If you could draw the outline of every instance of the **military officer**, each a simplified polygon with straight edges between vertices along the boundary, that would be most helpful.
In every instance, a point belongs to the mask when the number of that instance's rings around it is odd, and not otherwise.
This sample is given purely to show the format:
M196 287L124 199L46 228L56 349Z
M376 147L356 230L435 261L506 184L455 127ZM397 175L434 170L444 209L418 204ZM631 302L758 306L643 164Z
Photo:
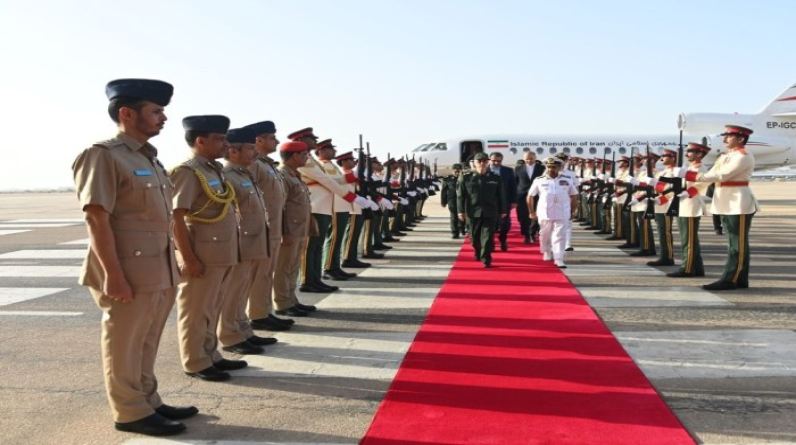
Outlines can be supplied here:
M235 192L240 230L240 262L234 266L228 285L223 288L223 303L218 329L218 338L223 350L239 354L258 354L264 351L263 346L276 343L276 338L264 338L254 335L246 312L246 308L253 282L266 272L267 267L260 268L260 262L269 259L269 243L268 212L262 193L250 169L258 154L255 148L256 133L249 128L231 129L227 134L227 141L230 145L224 156L226 160L223 174Z
M528 207L530 211L530 217L539 221L540 225L540 250L543 254L543 260L548 261L552 260L560 268L566 268L564 261L564 255L566 244L566 220L574 218L576 210L578 192L571 178L559 174L564 164L562 160L551 157L545 160L546 174L534 180L528 195ZM539 199L538 205L534 205L533 200Z
M363 225L363 237L365 244L362 251L366 248L376 250L391 250L391 246L383 244L388 241L384 238L384 230L389 227L389 215L395 212L393 203L391 202L389 190L389 178L385 181L386 168L376 157L372 157L370 161L371 171L371 177L373 184L373 189L377 198L376 200L381 209L381 213L377 211L373 221L365 221Z
M706 193L709 183L703 183L686 181L686 191L681 193L678 214L678 226L681 242L681 256L682 260L679 270L667 274L667 276L677 278L684 277L701 276L705 275L698 233L701 216L705 213L705 206L702 196ZM701 162L705 155L710 152L710 147L702 144L692 142L687 145L686 156L689 162L688 169L703 175L707 170Z
M89 291L103 314L102 321L101 350L106 389L117 430L152 435L168 435L185 431L185 425L176 421L197 414L196 407L179 408L165 405L160 397L154 367L161 334L174 302L179 276L170 232L172 186L162 165L157 159L157 150L148 141L159 134L165 123L164 107L170 102L174 87L166 82L144 79L118 79L107 84L108 110L119 131L114 138L94 144L78 155L72 167L77 194L85 216L90 242L79 280Z
M637 237L639 245L639 250L629 255L638 257L657 256L654 238L654 232L650 221L654 218L654 212L650 215L648 211L650 205L655 205L650 202L655 198L650 196L648 200L647 192L639 192L631 201L631 209L637 228ZM630 179L631 184L638 186L643 183L645 184L655 177L654 165L660 157L653 153L649 153L649 158L641 158L639 164L639 171L635 177ZM652 167L652 177L647 173L647 168L642 165L645 162L649 162Z
M493 267L491 254L494 250L494 235L498 218L504 218L508 212L508 205L500 176L491 172L488 166L489 157L484 153L480 152L475 154L474 158L476 169L473 173L463 176L458 185L457 194L457 209L460 220L464 221L466 217L470 222L470 239L475 251L475 259L483 262L485 268Z
M570 182L574 185L576 189L580 186L580 181L574 170L566 168L569 161L569 156L565 153L558 153L554 158L561 160L563 163L559 169L559 175L568 178ZM568 218L565 222L566 227L565 236L565 251L573 251L574 249L571 242L572 236L573 218ZM576 203L571 207L577 210L578 204L576 198ZM577 198L579 198L578 194Z
M307 316L309 312L301 308L308 305L300 305L296 292L297 283L301 264L301 259L309 236L317 234L317 228L312 211L310 192L309 188L302 180L298 169L305 166L309 158L309 148L306 143L299 141L284 142L280 147L280 156L282 160L281 172L285 191L284 223L282 227L282 245L278 251L277 263L274 279L274 304L277 311L288 313L297 316Z
M351 264L357 260L359 241L364 221L362 210L359 206L353 205L343 200L340 202L335 202L336 205L345 203L347 206L339 206L346 210L346 216L339 219L342 226L340 241L340 255L337 259L337 268L333 270L324 271L333 279L340 280L346 280L355 274L343 274L339 266L341 255L345 263L343 264ZM352 151L350 151L335 157L335 161L343 175L356 174L354 169L357 165L358 161L354 156ZM349 183L344 185L351 193L356 193L356 183Z
M255 329L260 329L272 331L282 331L290 329L294 321L277 317L273 314L273 282L278 254L281 244L282 234L283 212L286 199L282 175L269 155L275 152L279 142L276 136L275 124L271 121L263 121L243 127L252 130L256 134L255 145L258 155L256 159L249 168L253 175L258 188L262 191L265 204L268 211L268 257L257 260L254 267L258 270L253 272L254 278L249 292L247 314L250 320L250 328Z
M629 176L629 164L630 158L626 156L622 156L618 161L616 174L614 179L615 187L613 206L614 230L612 237L607 238L607 240L620 240L626 238L626 234L628 222L628 214L622 210L627 199L626 187L621 186Z
M660 255L658 260L648 262L647 265L652 266L669 266L674 265L673 238L672 230L673 222L673 217L667 214L672 201L664 195L654 198L655 204L655 218L659 240L660 248ZM664 149L661 156L664 169L656 175L656 178L667 177L673 177L673 170L676 166L677 160L677 151L669 149ZM653 185L659 193L663 193L667 187L664 182L659 182L655 181Z
M464 234L464 227L463 222L459 219L456 205L457 199L457 181L463 167L459 162L452 165L452 174L442 179L441 197L440 198L442 207L447 207L450 214L450 228L453 239L458 239L460 234Z
M723 291L749 287L749 275L750 257L748 236L753 216L760 209L749 185L755 165L754 155L744 149L753 130L742 126L726 125L723 142L729 151L719 158L711 169L705 173L693 172L686 168L678 168L678 176L683 177L688 181L710 183L715 183L715 191L711 206L711 213L721 215L722 225L728 235L728 257L721 277L718 281L702 286L707 290Z
M222 173L223 166L217 161L229 147L226 136L229 126L229 118L219 115L188 116L182 120L186 141L191 148L192 154L190 158L173 169L171 175L175 188L173 203L175 241L182 278L177 298L179 326L180 352L184 371L187 375L209 381L222 381L231 378L226 371L240 369L248 365L245 361L223 359L217 350L218 342L216 331L223 303L224 288L229 285L233 268L239 261L239 235L234 203L236 193Z

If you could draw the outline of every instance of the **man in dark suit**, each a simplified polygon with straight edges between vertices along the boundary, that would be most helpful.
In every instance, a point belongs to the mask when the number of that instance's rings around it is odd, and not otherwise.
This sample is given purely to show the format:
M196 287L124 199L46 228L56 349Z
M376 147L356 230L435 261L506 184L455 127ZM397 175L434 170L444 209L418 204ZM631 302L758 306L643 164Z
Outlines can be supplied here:
M528 244L535 240L538 235L539 229L539 225L537 221L530 218L526 198L534 179L544 174L545 170L541 163L536 160L536 154L529 151L524 154L524 164L515 167L515 173L517 184L517 192L516 196L517 210L517 217L525 243Z
M503 159L503 154L499 152L494 152L490 154L490 170L502 178L506 202L509 206L506 216L497 220L497 228L501 249L504 252L508 250L507 241L507 235L511 226L510 210L517 208L517 183L514 171L510 168L502 165Z

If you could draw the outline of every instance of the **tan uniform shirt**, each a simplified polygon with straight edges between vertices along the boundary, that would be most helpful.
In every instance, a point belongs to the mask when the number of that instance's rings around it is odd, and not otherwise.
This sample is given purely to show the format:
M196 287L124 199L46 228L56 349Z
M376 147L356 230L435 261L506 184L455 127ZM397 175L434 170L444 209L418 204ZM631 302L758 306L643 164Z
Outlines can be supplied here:
M335 199L335 211L337 212L342 211L338 208L343 208L351 214L358 215L362 214L362 209L357 205L348 202L336 196ZM348 183L344 185L349 192L353 193L357 193L357 187L356 183ZM356 175L356 172L350 170L342 169L341 167L341 171L344 176L349 174ZM339 203L342 207L337 207Z
M286 165L281 166L281 172L283 176L286 193L286 202L283 221L283 235L297 238L310 236L310 232L312 217L312 210L310 198L310 191L307 185L302 181L300 172Z
M214 201L209 194L222 194L227 190L220 163L199 156L195 156L178 166L172 172L171 177L175 187L173 205L174 209L187 209L186 222L190 235L193 251L204 266L233 266L239 262L239 237L234 205L229 205L223 218L215 222L204 222L193 220L192 216L208 219L218 219L224 211L224 205ZM205 187L199 176L204 178Z
M697 182L711 182L716 184L711 206L711 213L721 215L729 215L750 214L759 211L759 205L748 185L735 185L731 183L748 183L751 179L755 164L754 156L744 150L729 150L729 152L719 157L713 167L706 173L701 174L696 178ZM722 185L722 183L730 183L730 185Z
M176 287L179 283L180 277L174 254L174 244L171 236L172 216L171 198L173 187L164 168L156 158L157 150L150 144L142 144L121 132L115 138L100 142L82 152L74 162L73 168L77 194L83 208L89 205L98 205L110 214L110 224L114 233L117 253L126 278L134 293L156 291ZM105 273L94 251L89 246L78 283L100 290L104 287Z
M672 196L674 196L670 194L666 196L666 202L661 205L655 205L655 214L665 214L668 210L671 204ZM664 170L655 174L656 178L666 177L670 178L674 177L674 173L672 168L666 167ZM664 191L670 187L669 183L664 185ZM658 196L663 196L662 194Z
M704 215L705 211L705 205L703 197L710 183L702 182L696 182L686 181L686 189L691 197L684 199L680 199L679 212L679 217L699 217ZM697 172L700 174L707 172L704 166L701 162L697 164L690 162L688 170Z
M628 200L628 194L624 191L626 191L627 187L626 185L620 185L615 187L618 194L620 195L615 198L615 203L622 205ZM629 178L629 171L627 168L623 169L619 168L617 171L615 180L620 180L624 182Z
M240 261L249 261L269 258L268 243L269 230L267 226L269 214L264 200L263 193L257 185L251 172L246 168L227 161L223 171L225 177L235 190L236 199L240 213Z
M267 157L259 157L249 168L253 174L258 186L263 193L266 206L268 210L268 218L269 236L272 238L281 238L283 214L286 198L286 191L283 182L282 174L274 165L273 161Z
M309 188L311 195L312 213L330 215L334 214L334 195L342 197L347 201L353 201L355 195L351 193L342 185L349 181L343 175L330 176L320 161L309 159L304 167L301 167L297 170L302 174L302 179Z
M647 208L647 202L643 199L646 194L643 192L639 192L635 194L635 198L642 200L636 204L631 206L631 212L645 212ZM636 176L639 182L647 182L649 178L645 170L641 170Z

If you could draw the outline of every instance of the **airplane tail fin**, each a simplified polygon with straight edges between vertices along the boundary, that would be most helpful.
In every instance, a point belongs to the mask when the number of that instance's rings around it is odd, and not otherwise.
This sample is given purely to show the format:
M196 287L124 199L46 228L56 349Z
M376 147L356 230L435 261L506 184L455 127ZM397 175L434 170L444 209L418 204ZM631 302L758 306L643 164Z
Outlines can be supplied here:
M766 114L775 117L796 117L796 83L786 89L767 105L759 111L759 114Z

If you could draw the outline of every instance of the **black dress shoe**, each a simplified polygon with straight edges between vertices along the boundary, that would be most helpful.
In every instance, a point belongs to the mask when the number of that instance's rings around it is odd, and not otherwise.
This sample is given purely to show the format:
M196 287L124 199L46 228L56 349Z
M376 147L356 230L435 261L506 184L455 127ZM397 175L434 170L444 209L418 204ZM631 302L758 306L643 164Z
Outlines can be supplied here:
M501 251L506 252L508 249L507 241L505 240L500 240L500 243Z
M603 230L599 230L601 231L597 231L593 233L603 235L607 234L611 234L613 232Z
M356 260L345 260L342 265L343 267L354 268L366 268L371 266L371 264L369 263L362 262L358 260L354 259Z
M251 344L257 346L261 346L259 347L265 346L272 345L278 342L277 338L267 337L260 337L255 335L250 337L245 340Z
M391 236L389 237L383 237L383 241L391 243L400 242L400 239L395 238Z
M531 236L529 235L525 235L523 240L524 244L530 244L531 242Z
M338 286L329 285L320 281L314 283L316 287L318 287L327 291L328 292L332 292L336 291L340 289Z
M292 326L295 322L295 320L287 318L279 318L272 314L269 314L267 318L269 320L273 322L280 323L281 323Z
M304 311L300 309L295 306L291 306L291 307L284 310L276 310L275 312L280 315L286 315L298 317L304 317L308 316L308 312Z
M307 312L313 312L317 310L316 306L312 305L305 305L301 303L296 303L295 306L296 307L301 310Z
M716 291L735 290L739 287L730 282L720 281L716 281L716 282L708 284L702 286L703 289L708 290Z
M333 271L326 271L323 276L323 279L329 279L337 281L345 281L349 279L350 278L346 276L341 274L337 271L335 270L331 270Z
M188 418L198 414L199 410L195 406L181 407L175 407L163 404L159 407L155 409L156 413L170 420L180 420Z
M123 423L115 423L116 430L125 432L129 432L152 436L164 436L177 434L183 432L186 428L184 424L168 419L158 413L154 413L144 418L133 422Z
M657 255L655 252L647 250L639 250L641 251L634 252L629 255L635 257L655 256Z
M611 241L617 240L621 240L625 238L619 237L618 237L614 235L605 239Z
M379 245L375 245L372 247L376 250L389 250L393 249L393 247L383 244L377 244ZM455 237L458 238L458 236Z
M362 255L362 258L373 259L382 259L384 258L384 254L377 253L373 252L370 252L370 253Z
M350 273L341 269L336 269L335 272L339 274L348 278L353 278L357 276L357 274L355 273Z
M749 288L749 284L747 283L738 283L736 284L737 288L741 289L745 289Z
M291 329L291 324L285 323L276 322L268 318L262 318L264 319L251 320L250 325L252 329L257 330L280 331L285 331Z
M567 247L566 246L565 251L574 251L574 248L571 246Z
M247 341L244 341L234 345L221 347L223 351L244 355L253 354L259 354L265 351L264 349Z
M215 362L213 366L217 369L222 371L237 370L242 369L248 366L247 362L243 360L236 360L222 359L218 362Z
M315 284L305 284L299 286L299 291L303 293L329 293L330 290L320 287ZM277 311L276 312L277 314L284 315Z
M679 270L665 274L668 276L666 277L677 278L681 278L694 277L696 273L686 273L686 272L682 270Z
M392 235L396 237L401 237L406 236L406 233L403 233L399 231L397 232L392 232Z
M457 239L459 238L459 234L457 233L453 234L452 234L451 238L453 239Z
M492 268L492 264L489 262L485 262L484 264L484 268Z
M219 369L214 366L211 366L198 372L193 373L189 372L186 372L186 375L199 378L206 381L211 381L215 382L228 380L231 376L227 373Z
M714 231L716 235L723 235L723 230L720 228Z
M656 266L671 266L675 264L673 260L667 259L659 259L659 260L647 262L647 265L655 267Z

